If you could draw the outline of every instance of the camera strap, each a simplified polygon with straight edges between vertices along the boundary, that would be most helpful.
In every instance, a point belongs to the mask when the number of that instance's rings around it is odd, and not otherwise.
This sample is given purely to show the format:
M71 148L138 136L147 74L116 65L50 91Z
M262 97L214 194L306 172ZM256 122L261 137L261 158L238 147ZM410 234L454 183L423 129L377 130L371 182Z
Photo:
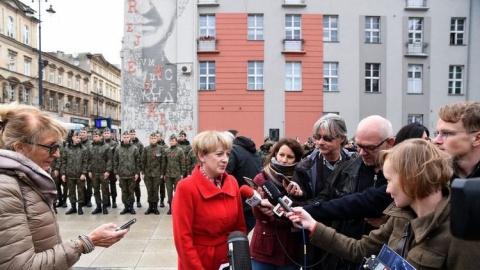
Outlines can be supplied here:
M401 239L397 246L396 251L402 258L405 258L407 246L407 242L409 238L411 233L410 226L410 222L407 222L404 227L403 234Z

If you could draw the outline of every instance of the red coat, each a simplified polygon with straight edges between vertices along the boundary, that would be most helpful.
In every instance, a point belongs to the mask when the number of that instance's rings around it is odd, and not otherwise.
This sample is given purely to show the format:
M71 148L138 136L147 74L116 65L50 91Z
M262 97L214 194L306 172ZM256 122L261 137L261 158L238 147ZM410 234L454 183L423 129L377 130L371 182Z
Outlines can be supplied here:
M174 240L178 255L178 269L193 270L218 270L221 264L228 262L227 238L232 231L241 231L246 233L246 229L243 212L242 201L237 181L233 176L224 173L223 177L224 181L221 190L217 187L200 172L198 164L190 176L178 182L172 204L172 213Z

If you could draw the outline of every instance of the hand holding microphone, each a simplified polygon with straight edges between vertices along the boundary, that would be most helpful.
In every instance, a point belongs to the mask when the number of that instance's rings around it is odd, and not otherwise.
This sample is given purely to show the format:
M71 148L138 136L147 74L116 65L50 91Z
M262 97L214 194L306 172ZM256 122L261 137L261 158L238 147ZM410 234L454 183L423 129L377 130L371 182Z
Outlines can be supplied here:
M246 198L245 202L249 205L253 207L257 206L262 212L264 215L269 216L273 216L274 214L273 210L274 206L266 199L262 199L259 193L248 186L244 185L240 187L240 192L242 197Z

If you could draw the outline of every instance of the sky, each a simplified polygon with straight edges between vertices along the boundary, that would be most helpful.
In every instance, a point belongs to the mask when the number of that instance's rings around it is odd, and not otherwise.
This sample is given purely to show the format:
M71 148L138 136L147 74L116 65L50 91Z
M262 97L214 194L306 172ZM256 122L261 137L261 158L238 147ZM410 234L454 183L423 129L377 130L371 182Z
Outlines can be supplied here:
M25 0L20 0L38 12L38 1L41 1L42 37L42 51L48 52L57 51L62 51L67 54L89 52L102 54L106 60L112 64L121 64L120 53L124 27L124 0L48 0L46 4L44 0ZM45 11L51 4L56 13L52 15Z

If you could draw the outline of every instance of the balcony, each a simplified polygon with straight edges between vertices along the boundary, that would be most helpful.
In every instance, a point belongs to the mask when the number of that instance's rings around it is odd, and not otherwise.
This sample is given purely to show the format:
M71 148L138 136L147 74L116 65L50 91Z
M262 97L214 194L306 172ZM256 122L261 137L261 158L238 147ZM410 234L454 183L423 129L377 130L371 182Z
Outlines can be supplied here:
M198 0L197 5L200 6L219 6L218 0Z
M428 55L426 51L427 46L428 48L429 43L427 42L412 42L414 43L407 42L406 45L407 49L406 50L406 56L423 57L427 57Z
M284 39L283 44L284 42L284 46L283 53L305 53L303 49L303 45L304 41L303 39Z
M284 7L306 7L305 0L284 0L284 3L281 5Z
M406 0L405 10L419 10L424 11L422 10L427 10L429 9L427 6L426 1L428 0Z
M198 38L197 43L197 51L200 52L217 52L217 39L213 36L202 36Z

